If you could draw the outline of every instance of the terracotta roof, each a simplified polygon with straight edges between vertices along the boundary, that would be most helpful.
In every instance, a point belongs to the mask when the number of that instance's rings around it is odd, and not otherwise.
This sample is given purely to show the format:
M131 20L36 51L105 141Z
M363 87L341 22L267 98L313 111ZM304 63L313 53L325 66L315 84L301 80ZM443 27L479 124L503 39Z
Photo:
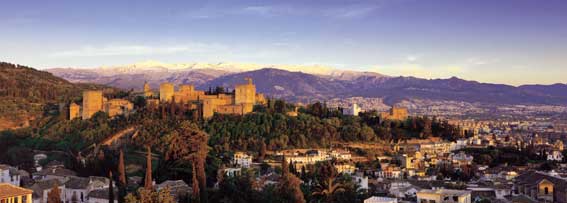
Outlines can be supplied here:
M20 196L32 194L34 192L31 190L15 186L10 184L4 183L0 183L0 199L2 199L10 197Z

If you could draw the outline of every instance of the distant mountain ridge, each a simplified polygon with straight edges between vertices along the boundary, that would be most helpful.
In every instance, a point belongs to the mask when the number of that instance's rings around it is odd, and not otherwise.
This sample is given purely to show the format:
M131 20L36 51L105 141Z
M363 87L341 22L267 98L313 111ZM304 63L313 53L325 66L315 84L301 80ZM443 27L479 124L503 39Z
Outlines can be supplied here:
M118 72L113 75L107 71L112 69L106 68L107 72L101 73L100 69L48 69L47 71L73 82L90 82L128 89L135 89L140 90L144 81L148 81L156 90L161 82L172 82L176 84L193 84L202 89L219 86L231 88L235 85L243 82L243 78L248 77L253 79L258 91L270 96L297 101L327 100L333 98L342 98L358 96L363 97L381 97L388 104L392 104L409 99L422 99L473 102L493 104L542 104L567 105L567 84L543 85L526 85L517 87L508 85L483 83L465 80L454 77L446 79L424 79L413 77L391 77L372 72L345 71L329 68L323 68L309 71L306 66L301 71L293 71L294 66L278 68L270 67L259 68L255 66L237 66L249 68L237 68L226 70L229 64L211 66L204 65L181 68L183 65L175 65L176 68L158 67L146 72ZM142 69L147 69L148 67L135 66Z

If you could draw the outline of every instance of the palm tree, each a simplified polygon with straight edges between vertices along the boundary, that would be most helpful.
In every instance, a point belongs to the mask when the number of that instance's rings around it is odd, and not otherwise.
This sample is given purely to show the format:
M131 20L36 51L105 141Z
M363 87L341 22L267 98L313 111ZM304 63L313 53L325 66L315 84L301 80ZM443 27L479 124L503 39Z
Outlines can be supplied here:
M332 202L332 198L335 193L340 191L344 191L344 186L338 181L339 174L332 163L329 161L320 164L316 171L318 176L316 181L316 185L313 191L312 196L318 196L323 197L325 202Z

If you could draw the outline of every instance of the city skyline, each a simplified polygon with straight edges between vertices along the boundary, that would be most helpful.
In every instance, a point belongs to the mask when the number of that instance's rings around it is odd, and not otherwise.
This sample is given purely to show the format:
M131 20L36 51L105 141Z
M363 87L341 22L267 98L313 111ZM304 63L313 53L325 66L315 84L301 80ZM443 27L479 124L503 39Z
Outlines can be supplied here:
M562 60L567 52L566 44L567 29L563 24L567 19L567 15L563 12L567 7L567 3L556 1L448 1L377 0L373 1L219 1L197 2L173 1L166 4L156 4L149 1L139 1L132 3L104 1L100 2L77 2L69 1L25 3L19 2L5 3L6 12L0 14L0 22L10 28L4 30L0 50L3 54L2 60L39 68L68 67L96 67L135 63L139 61L154 60L170 63L197 62L215 63L226 62L265 64L318 65L358 71L371 71L392 76L413 76L425 78L446 78L454 76L469 80L516 85L566 83L565 78L561 76L567 65Z

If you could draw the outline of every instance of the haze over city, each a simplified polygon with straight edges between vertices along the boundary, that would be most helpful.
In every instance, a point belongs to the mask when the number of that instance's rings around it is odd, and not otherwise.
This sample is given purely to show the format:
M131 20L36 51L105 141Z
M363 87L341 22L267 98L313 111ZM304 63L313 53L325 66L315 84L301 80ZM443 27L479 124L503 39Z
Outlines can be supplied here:
M454 76L470 80L517 85L567 83L561 73L567 68L564 60L567 47L566 3L559 0L542 1L524 0L486 1L457 1L447 0L429 1L405 0L304 1L169 1L165 3L150 1L123 2L109 1L12 1L3 3L4 12L0 13L0 22L5 28L0 39L2 59L41 68L68 67L92 67L130 64L142 61L155 60L170 63L202 62L207 63L233 62L238 63L305 65L319 65L351 70L370 71L393 76L401 75L428 78L448 78Z

